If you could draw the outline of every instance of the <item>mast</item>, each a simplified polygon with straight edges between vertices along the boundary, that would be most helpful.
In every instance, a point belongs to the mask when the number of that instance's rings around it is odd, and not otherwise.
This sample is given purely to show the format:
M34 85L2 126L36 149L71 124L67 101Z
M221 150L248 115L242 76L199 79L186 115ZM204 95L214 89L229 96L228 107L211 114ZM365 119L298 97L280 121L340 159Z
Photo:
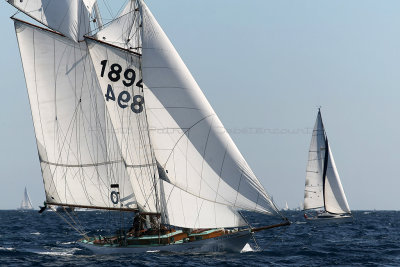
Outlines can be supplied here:
M95 69L95 74L100 86L107 111L110 115L112 127L116 133L119 149L124 160L137 201L139 212L159 213L160 209L159 204L158 177L157 166L152 147L152 143L150 139L147 117L146 99L143 92L142 63L142 56L140 52L141 40L141 32L140 28L142 23L137 1L129 1L119 17L110 23L93 37L87 37L85 40L89 48L89 53Z
M158 192L158 185L159 177L158 166L154 164L153 169L154 174L153 177L153 184L155 192L156 198L156 212L162 214L162 207L160 207L160 192ZM143 27L144 27L143 20L143 11L141 3L141 0L135 0L136 3L138 7L137 10L135 7L135 12L138 11L140 16L139 25L139 33L141 33L137 35L137 41L138 47L143 47L142 45ZM144 108L146 124L147 129L146 130L147 136L149 140L150 149L151 153L151 157L153 162L157 162L154 151L152 143L152 141L149 134L150 132L148 118L147 114L147 110L148 109ZM143 57L140 57L139 62L139 68L140 78L141 76L143 85L146 81L143 79L142 60ZM141 89L142 93L143 91L143 86Z
M96 22L100 31L101 30L103 29L103 24L101 15L98 5L97 1L96 1L93 6L94 8L95 16L96 18Z

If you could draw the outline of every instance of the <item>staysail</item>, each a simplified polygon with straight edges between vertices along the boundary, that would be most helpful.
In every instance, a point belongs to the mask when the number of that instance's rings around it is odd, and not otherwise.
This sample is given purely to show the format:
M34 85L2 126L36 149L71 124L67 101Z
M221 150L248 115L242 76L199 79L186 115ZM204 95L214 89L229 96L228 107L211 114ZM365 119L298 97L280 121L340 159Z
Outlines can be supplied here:
M140 55L93 39L87 38L86 40L102 92L103 97L115 131L120 149L128 171L139 207L142 211L149 212L157 212L157 182L158 178L157 169L157 165L152 154L148 131L145 106L146 102L143 93L143 89L140 66L141 62Z
M33 210L33 207L27 191L26 187L25 187L23 200L22 200L20 208L22 210Z
M351 212L345 195L328 141L322 120L321 112L319 110L314 128L309 152L309 156L307 168L304 201L304 210L313 209L324 208L325 211L337 214L349 213Z
M35 131L39 156L45 188L46 200L48 204L74 205L97 208L106 208L133 209L137 207L133 191L110 119L106 110L88 51L85 43L77 43L59 34L15 19L15 27L25 74Z
M90 14L95 0L7 0L7 2L27 15L53 30L57 31L77 42L83 39L83 35L87 34L90 30Z

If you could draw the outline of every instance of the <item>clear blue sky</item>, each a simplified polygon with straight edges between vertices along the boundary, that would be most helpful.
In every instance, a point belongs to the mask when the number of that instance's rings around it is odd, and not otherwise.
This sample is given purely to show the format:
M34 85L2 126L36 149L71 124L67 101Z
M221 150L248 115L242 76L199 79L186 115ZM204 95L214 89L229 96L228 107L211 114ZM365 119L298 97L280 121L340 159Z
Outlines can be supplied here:
M231 0L148 0L147 3L179 52L234 140L252 168L279 206L283 206L286 200L292 209L302 203L308 149L318 106L322 106L322 114L335 159L351 209L400 209L399 195L400 183L399 175L400 97L400 1L342 0L321 1L251 0L247 1ZM0 1L1 62L0 66L1 90L0 121L0 209L12 209L19 206L26 185L36 208L45 199L24 77L12 21L8 18L16 11L4 1Z

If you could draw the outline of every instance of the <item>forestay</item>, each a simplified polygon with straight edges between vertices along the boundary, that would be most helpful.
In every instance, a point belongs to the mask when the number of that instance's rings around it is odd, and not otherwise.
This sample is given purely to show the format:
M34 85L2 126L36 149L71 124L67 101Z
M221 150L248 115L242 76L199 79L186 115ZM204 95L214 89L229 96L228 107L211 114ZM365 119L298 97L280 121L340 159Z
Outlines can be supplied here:
M95 0L7 0L7 2L29 16L53 30L57 31L77 42L78 41L83 40L83 35L87 34L90 30L90 14Z
M139 55L109 45L92 39L86 39L99 83L101 87L102 95L104 100L114 128L120 149L126 165L140 210L147 212L158 212L157 205L157 183L158 177L157 170L157 166L151 151L145 107L146 103L143 93L143 89L140 67L140 59Z
M304 198L304 208L305 210L309 209L322 208L324 207L323 182L323 176L325 153L325 133L321 116L319 111L317 117L315 124L312 135L311 144L310 144L306 176Z
M219 207L223 205L234 210L240 209L265 213L277 213L276 209L270 198L242 156L182 60L144 2L140 0L142 17L142 66L144 85L144 93L151 140L156 158L165 172L165 179L178 191L212 203ZM196 214L200 214L210 205L199 205ZM225 223L216 223L219 227Z
M25 74L35 131L40 162L45 186L46 200L49 204L54 203L109 208L136 208L132 187L121 156L115 134L106 111L105 106L85 43L78 44L67 38L53 32L15 20L15 27L19 44ZM112 184L119 184L120 203L114 204L110 197L112 190L119 190L111 187Z

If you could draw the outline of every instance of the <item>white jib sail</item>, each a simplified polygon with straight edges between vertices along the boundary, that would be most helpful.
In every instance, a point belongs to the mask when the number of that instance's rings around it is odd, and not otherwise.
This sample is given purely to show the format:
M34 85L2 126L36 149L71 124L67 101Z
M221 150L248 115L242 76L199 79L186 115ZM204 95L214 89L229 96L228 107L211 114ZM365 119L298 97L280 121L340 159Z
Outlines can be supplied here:
M165 181L161 180L161 192L162 198L161 202L163 209L163 221L168 224L188 228L207 228L234 227L245 226L246 224L241 215L233 208L229 206L202 199L191 194Z
M78 44L67 38L45 30L15 20L15 27L25 74L35 131L47 202L108 208L121 208L120 203L124 205L122 208L136 208L132 187L122 159L118 145L106 111L105 106L85 43ZM115 205L111 199L111 194L115 189L111 189L111 184L120 184L119 192L120 202Z
M241 209L266 213L276 213L277 211L269 196L252 171L225 129L196 82L171 43L143 1L140 1L143 22L142 39L142 66L144 85L144 90L151 140L157 160L163 168L170 184L198 198L237 209ZM198 213L202 212L201 208Z
M32 204L27 191L26 186L24 192L24 197L22 201L20 209L27 210L32 210L33 208Z
M90 55L92 59L101 88L103 97L114 128L120 149L130 176L134 192L139 206L142 211L151 212L157 212L157 192L156 190L158 177L157 170L157 166L151 151L145 107L146 101L143 96L142 87L142 81L140 67L140 59L138 55L111 46L91 39L87 39Z
M18 0L7 0L7 2L29 16L53 30L59 32L77 42L78 41L83 40L83 35L87 34L90 30L90 15L93 4L93 0Z
M305 210L309 209L322 208L324 207L323 182L323 174L325 154L325 134L322 121L321 114L319 111L317 117L313 131L312 136L309 152L306 174L304 197L304 208Z
M339 214L344 213L351 213L343 188L341 182L334 160L330 146L329 147L329 154L326 174L324 195L325 197L325 207L326 211Z

